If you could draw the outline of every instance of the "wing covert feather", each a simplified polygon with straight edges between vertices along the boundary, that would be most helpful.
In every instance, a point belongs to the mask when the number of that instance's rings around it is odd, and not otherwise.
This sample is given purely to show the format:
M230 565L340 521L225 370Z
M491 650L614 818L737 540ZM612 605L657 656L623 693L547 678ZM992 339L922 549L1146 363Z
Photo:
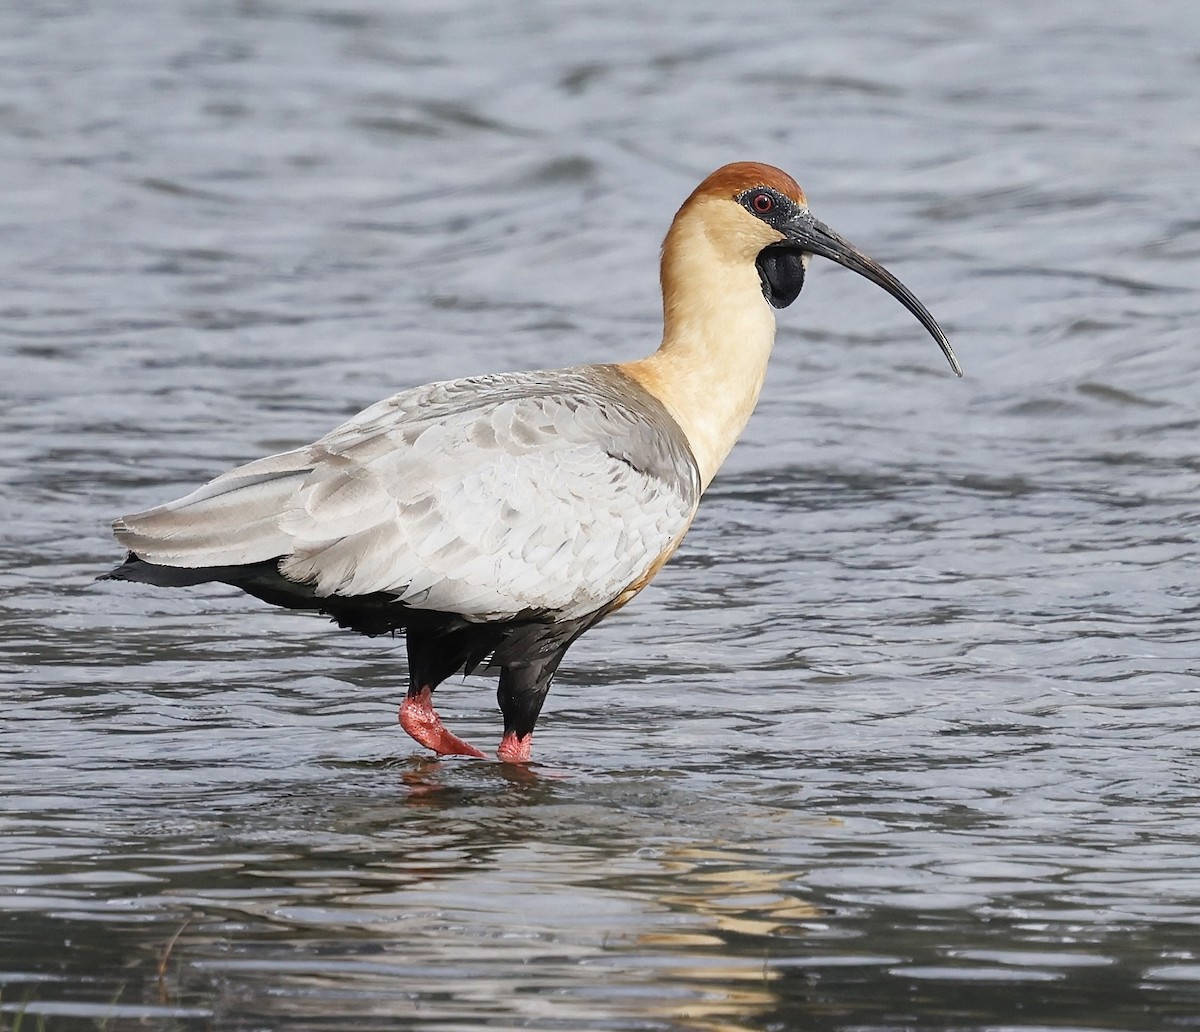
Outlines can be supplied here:
M319 595L391 592L410 606L458 612L475 619L496 619L534 610L574 616L599 608L645 574L682 534L692 519L699 491L692 458L669 431L617 390L597 391L594 379L565 371L531 382L526 374L438 384L388 400L361 414L314 445L316 482L307 483L280 525L292 539L292 552L280 567L288 577L314 583Z

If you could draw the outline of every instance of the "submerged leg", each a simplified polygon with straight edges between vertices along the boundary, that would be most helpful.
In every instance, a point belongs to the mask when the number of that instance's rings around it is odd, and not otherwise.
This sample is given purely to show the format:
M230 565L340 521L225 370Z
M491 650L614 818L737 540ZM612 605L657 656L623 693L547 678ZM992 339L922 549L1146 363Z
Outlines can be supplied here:
M532 758L532 731L523 737L519 737L515 731L506 731L497 749L497 755L500 760L507 763L522 764L530 762Z
M586 617L554 624L534 624L510 634L497 650L494 661L501 669L497 698L504 718L504 734L496 753L502 761L512 763L528 763L532 754L532 734L555 673L571 643L600 618L603 614L590 614Z
M486 755L447 730L442 723L432 704L432 688L426 686L410 690L400 707L399 721L405 732L422 745L441 755L463 755L482 758Z
M502 761L512 763L526 763L531 760L533 730L550 687L552 678L566 650L564 646L561 650L532 664L502 668L497 696L504 719L504 733L496 754Z

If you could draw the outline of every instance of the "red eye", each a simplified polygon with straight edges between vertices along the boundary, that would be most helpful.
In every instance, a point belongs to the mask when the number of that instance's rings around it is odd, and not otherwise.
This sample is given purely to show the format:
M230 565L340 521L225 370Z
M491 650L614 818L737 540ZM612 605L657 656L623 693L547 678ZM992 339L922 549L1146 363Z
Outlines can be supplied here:
M775 206L775 199L769 192L761 191L752 195L751 200L751 206L756 213L762 214L766 214L772 211Z

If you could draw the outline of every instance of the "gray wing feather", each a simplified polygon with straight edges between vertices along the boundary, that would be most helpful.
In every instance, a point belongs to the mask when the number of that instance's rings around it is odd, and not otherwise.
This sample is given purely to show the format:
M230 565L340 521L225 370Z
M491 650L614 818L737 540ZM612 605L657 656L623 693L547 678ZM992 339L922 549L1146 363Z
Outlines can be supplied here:
M272 559L287 550L290 541L278 526L278 513L288 505L310 471L304 449L260 459L222 475L183 498L115 521L112 529L121 544L148 561L175 566L237 565Z
M531 610L576 617L600 608L647 574L690 525L700 493L695 463L678 427L655 400L607 366L542 373L507 374L434 384L403 393L368 408L311 446L241 466L178 501L117 522L117 536L147 561L182 566L229 565L281 557L280 572L325 596L389 592L412 607L455 612L476 620L507 618Z

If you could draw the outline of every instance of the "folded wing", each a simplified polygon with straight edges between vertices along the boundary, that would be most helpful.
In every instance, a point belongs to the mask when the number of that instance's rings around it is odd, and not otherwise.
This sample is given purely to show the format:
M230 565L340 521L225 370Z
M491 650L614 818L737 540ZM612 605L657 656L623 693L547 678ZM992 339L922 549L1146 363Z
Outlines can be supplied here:
M680 430L658 402L609 366L509 374L433 384L394 396L365 410L311 446L265 458L228 472L180 500L117 521L114 528L121 542L147 563L189 568L226 567L278 559L280 573L326 597L389 593L409 607L459 614L470 620L498 620L540 612L568 618L596 611L646 576L687 530L700 497L697 467Z

